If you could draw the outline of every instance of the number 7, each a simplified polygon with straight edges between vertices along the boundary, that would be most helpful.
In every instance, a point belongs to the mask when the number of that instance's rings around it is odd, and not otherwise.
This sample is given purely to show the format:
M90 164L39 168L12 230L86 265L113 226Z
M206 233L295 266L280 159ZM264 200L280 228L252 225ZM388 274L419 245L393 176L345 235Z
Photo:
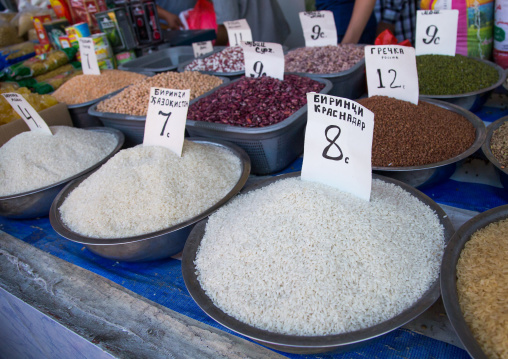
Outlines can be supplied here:
M171 116L172 113L171 112L169 113L164 113L161 111L160 110L158 114L161 115L167 116L165 121L164 124L164 125L160 134L160 136L163 136L164 134L165 129L170 116Z

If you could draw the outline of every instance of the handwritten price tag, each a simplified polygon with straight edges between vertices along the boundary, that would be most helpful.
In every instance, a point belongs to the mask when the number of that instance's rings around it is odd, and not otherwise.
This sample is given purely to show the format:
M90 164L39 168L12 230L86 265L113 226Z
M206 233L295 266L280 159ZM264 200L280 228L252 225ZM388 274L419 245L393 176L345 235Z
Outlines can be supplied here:
M330 11L325 10L321 11L300 12L299 15L304 35L305 43L306 47L331 45L336 46L338 42L337 33L333 13Z
M374 113L354 101L344 98L328 95L312 93L307 93L308 117L304 148L304 156L301 175L302 179L326 184L357 196L368 201L370 198L372 175L371 157L374 125Z
M98 65L97 56L95 50L95 45L93 39L90 37L82 37L78 38L81 57L82 70L85 75L100 75L100 70Z
M143 145L163 146L174 152L179 156L181 156L184 140L185 128L190 96L190 90L178 90L152 87L150 91L150 97L146 120Z
M440 55L455 56L456 50L457 32L459 10L417 10L416 39L415 45L416 55L435 54Z
M415 48L395 45L384 45L380 46L366 46L365 50L366 72L369 98L376 95L391 97L410 102L414 104L418 104L419 91L415 52Z
M229 42L230 46L239 46L242 41L246 42L249 41L253 41L252 34L250 27L246 19L238 19L240 20L229 21L225 21L224 24L226 28L228 34Z
M276 43L260 42L242 42L241 46L244 52L245 70L245 76L257 78L263 76L268 76L282 80L284 79L284 55L282 45Z
M31 131L39 130L52 136L52 133L48 126L42 118L38 113L22 95L17 93L4 93L3 96L5 98L15 111L25 122L29 127Z
M205 41L201 42L198 42L192 43L193 51L196 58L209 53L213 52L213 48L212 43L211 41Z

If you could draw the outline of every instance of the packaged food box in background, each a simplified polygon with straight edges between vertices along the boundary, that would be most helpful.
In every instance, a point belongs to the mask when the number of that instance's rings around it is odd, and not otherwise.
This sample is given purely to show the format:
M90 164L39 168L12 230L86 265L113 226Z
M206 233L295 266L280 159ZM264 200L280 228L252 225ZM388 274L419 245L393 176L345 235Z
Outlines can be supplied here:
M70 41L69 37L65 36L60 36L59 39L60 48L68 48L72 46L70 42Z
M98 26L95 18L95 14L107 10L106 4L104 0L94 1L96 0L69 0L72 14L75 22L78 23L84 22L88 24L93 32L93 30L98 29Z
M79 47L78 37L87 37L91 35L90 29L88 23L84 22L81 22L65 28L65 31L69 40L71 44L71 46Z
M134 29L139 45L146 45L151 43L150 33L149 29L148 20L143 3L141 2L135 2L130 4L129 8L132 21Z
M113 50L108 40L107 36L103 33L98 33L100 34L95 34L90 37L93 39L95 50L96 55L98 61L103 60L109 58L114 58Z
M100 70L115 69L116 67L116 62L114 57L110 57L112 58L106 58L99 60L98 61L98 65Z
M148 1L143 3L144 4L145 12L148 18L148 27L149 33L152 43L156 43L162 41L162 34L155 2L152 1Z
M43 23L43 27L47 35L52 46L58 49L63 48L60 46L59 37L66 35L65 28L69 26L69 22L64 19L48 22Z
M73 23L73 21L69 6L66 1L67 0L49 0L50 4L56 15L59 19L66 19L69 23Z
M97 21L102 32L106 34L114 52L117 53L135 48L136 42L132 27L125 9L123 8L118 8L96 14Z
M33 23L39 42L41 45L45 45L50 44L50 40L43 25L43 24L47 22L51 22L52 20L50 15L43 15L39 16L35 16L31 19L33 19Z
M35 44L34 47L36 55L42 55L51 52L53 49L51 45L52 44Z
M127 51L119 53L115 55L116 61L118 66L122 64L126 63L136 58L135 52L132 50L128 51Z

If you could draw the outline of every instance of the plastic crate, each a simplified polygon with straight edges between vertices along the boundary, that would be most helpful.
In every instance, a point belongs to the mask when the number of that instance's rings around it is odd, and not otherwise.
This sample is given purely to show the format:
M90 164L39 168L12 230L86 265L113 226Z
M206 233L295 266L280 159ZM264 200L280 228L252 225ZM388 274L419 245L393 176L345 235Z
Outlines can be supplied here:
M142 70L145 71L151 71L157 73L169 71L174 71L178 68L179 64L194 59L194 54L192 46L180 46L178 47L174 47L166 48L144 56L134 59L123 64L118 67L121 70L134 71L138 72Z
M244 149L251 159L251 173L259 175L264 175L277 172L285 168L303 152L304 142L304 135L307 117L307 105L304 106L284 120L276 124L270 126L257 128L248 128L217 123L187 120L186 129L191 137L202 137L223 140L232 142ZM319 93L328 93L332 87L331 83L328 79L314 78L312 79L326 85ZM222 85L210 93L214 92L227 85ZM196 99L197 101L211 93L202 96Z

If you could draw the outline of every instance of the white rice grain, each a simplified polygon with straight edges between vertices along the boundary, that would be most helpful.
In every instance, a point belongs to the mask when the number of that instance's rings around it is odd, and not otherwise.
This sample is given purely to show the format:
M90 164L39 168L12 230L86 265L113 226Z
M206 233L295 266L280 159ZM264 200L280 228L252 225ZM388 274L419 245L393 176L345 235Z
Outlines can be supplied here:
M54 184L73 176L99 162L112 152L117 145L117 141L114 135L110 134L64 126L56 126L49 128L53 131L53 136L36 131L30 131L24 132L12 138L0 148L0 196L6 196L31 191Z
M241 174L241 161L231 151L213 146L186 141L181 158L166 148L155 146L139 146L121 151L72 191L59 208L64 223L75 232L94 238L122 238L154 232L178 224L203 212L223 198L236 184Z
M273 332L294 335L322 335L337 334L366 328L390 319L409 307L423 295L437 278L444 248L444 230L433 210L399 187L379 180L373 180L371 202L364 201L351 195L321 184L304 181L297 178L282 180L263 188L238 197L210 217L195 262L199 282L206 293L221 310L247 324Z

